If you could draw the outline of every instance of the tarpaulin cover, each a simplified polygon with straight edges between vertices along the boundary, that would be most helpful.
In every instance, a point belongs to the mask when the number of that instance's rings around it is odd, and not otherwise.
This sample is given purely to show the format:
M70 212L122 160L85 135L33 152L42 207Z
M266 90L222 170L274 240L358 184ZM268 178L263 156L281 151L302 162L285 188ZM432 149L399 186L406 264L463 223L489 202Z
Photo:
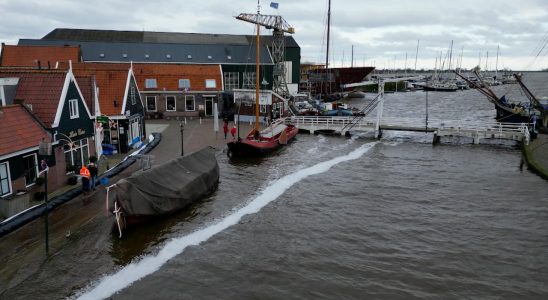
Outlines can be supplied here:
M113 209L113 201L117 201L122 208L125 216L145 217L169 214L181 209L212 192L219 180L219 167L215 155L215 149L208 147L188 155L174 159L147 170L118 181L110 191L109 200L109 206Z

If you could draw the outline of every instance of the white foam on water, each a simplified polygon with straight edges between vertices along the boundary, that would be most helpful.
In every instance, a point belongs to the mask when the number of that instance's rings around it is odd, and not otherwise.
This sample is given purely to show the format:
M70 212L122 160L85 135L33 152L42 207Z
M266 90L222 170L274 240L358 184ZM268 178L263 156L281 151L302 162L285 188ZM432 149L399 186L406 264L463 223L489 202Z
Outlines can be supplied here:
M332 167L342 162L357 159L369 151L378 142L374 142L363 145L344 156L337 157L287 175L275 181L267 187L254 199L245 206L239 209L215 223L188 235L173 239L166 243L160 251L155 255L144 256L143 258L124 267L115 273L101 278L96 285L87 291L77 294L78 299L84 300L91 299L104 299L129 286L136 281L159 270L161 266L171 259L180 254L189 246L198 245L207 240L213 236L238 223L244 216L257 213L266 205L275 200L294 184L310 176L326 172Z

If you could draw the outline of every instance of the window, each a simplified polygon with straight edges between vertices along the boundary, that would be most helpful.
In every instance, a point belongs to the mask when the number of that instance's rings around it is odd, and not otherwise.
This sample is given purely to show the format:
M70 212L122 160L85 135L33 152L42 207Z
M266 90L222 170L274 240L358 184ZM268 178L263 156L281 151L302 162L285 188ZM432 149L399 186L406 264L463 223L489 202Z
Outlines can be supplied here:
M37 176L38 171L37 168L37 158L36 154L30 154L32 155L24 156L23 158L25 170L24 175L25 173L25 183L27 187L35 183Z
M154 96L147 96L146 99L146 103L147 111L156 111L156 97Z
M243 88L246 89L254 89L255 87L255 81L256 75L255 77L255 72L244 72L243 75Z
M179 79L179 84L178 84L180 89L189 89L191 87L190 84L190 80L188 79Z
M87 138L85 138L74 142L72 149L68 144L63 146L64 150L65 160L66 165L68 166L70 165L80 167L84 164L88 164L89 155L88 142ZM74 171L78 174L79 169Z
M73 119L77 118L79 117L78 104L78 100L76 99L71 99L70 101L69 99L69 104L70 118Z
M231 90L239 88L239 73L237 72L225 72L224 74L225 90Z
M185 96L185 110L188 111L194 111L195 109L195 97L192 95L188 96Z
M140 140L140 123L138 118L136 118L130 121L130 127L129 127L131 131L129 135L128 133L128 145L132 145L139 142Z
M176 97L174 96L166 96L166 111L176 111Z
M156 79L145 79L145 88L157 88L157 83Z
M10 180L9 175L9 166L7 162L3 163L0 163L0 196L5 196L11 194Z
M267 109L266 110L266 105L260 104L260 113L266 113Z
M216 88L216 80L214 79L206 79L205 82L205 87L208 88Z
M133 86L131 86L130 91L130 96L132 105L135 105L136 104L136 100L135 87Z

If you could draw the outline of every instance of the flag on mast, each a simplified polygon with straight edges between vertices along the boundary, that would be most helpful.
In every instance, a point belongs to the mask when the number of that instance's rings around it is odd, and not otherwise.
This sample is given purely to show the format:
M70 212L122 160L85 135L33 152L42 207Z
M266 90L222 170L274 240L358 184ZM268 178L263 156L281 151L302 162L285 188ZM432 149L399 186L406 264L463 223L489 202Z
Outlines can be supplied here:
M275 9L278 9L278 5L280 5L276 2L271 2L270 4L270 8L271 7Z

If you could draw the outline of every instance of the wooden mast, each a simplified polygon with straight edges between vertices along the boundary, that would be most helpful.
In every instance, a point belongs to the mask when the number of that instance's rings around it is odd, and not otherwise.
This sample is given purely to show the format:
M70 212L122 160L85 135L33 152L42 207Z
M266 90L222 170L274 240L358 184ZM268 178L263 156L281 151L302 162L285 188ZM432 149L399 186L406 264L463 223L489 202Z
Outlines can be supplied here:
M259 86L260 58L259 60L260 54L260 27L259 22L257 22L256 27L256 33L257 31L256 38L256 78L255 91L256 89L255 95L256 99L255 112L255 126L254 130L259 133ZM259 20L260 16L260 9L259 0L258 0L257 15L257 21Z

